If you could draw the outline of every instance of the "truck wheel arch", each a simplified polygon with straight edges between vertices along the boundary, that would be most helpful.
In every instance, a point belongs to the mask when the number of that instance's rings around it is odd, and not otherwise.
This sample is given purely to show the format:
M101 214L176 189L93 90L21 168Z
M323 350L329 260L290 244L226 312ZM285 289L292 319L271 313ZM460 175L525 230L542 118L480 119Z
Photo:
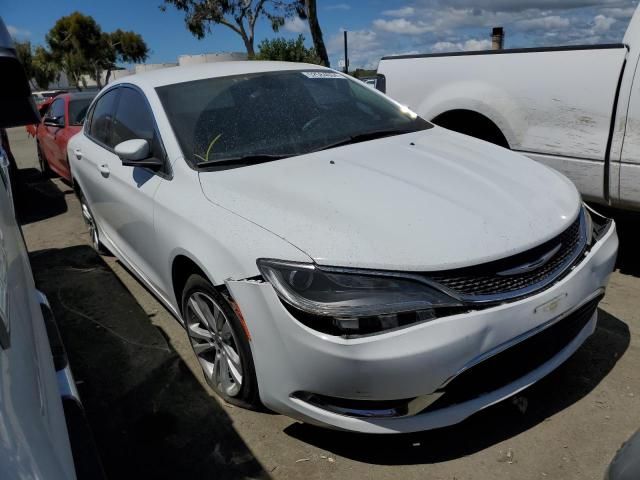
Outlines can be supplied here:
M474 137L507 148L511 148L505 135L495 122L486 116L473 110L456 109L444 112L434 117L431 121L441 127Z

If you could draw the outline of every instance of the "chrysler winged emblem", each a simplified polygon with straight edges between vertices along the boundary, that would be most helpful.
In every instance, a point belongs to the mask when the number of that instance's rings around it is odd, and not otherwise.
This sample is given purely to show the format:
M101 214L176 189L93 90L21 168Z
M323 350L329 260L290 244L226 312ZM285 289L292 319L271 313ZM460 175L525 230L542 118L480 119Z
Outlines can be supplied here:
M559 244L551 250L543 255L539 258L531 262L526 263L510 269L502 271L497 273L497 275L502 276L510 276L522 274L530 272L536 270L544 265L559 251L563 244Z

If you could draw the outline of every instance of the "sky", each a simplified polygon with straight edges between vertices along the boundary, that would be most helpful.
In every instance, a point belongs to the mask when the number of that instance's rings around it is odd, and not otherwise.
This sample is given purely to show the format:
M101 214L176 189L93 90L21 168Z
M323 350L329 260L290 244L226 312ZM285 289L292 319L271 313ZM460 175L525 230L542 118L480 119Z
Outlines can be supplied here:
M349 31L350 68L375 68L383 55L489 49L491 27L505 27L505 48L621 42L638 0L334 0L317 0L319 17L332 66L336 68L343 57L343 30ZM178 55L228 51L244 51L242 40L236 33L224 26L215 26L204 39L198 40L186 29L183 14L169 5L164 13L160 10L161 0L0 0L0 14L14 38L44 45L46 34L58 18L76 11L93 16L105 32L117 29L132 30L142 35L150 49L149 63L177 62ZM306 23L298 19L290 19L277 34L272 31L268 22L259 22L256 33L256 47L262 39L278 36L294 38L302 33L310 47L311 40Z

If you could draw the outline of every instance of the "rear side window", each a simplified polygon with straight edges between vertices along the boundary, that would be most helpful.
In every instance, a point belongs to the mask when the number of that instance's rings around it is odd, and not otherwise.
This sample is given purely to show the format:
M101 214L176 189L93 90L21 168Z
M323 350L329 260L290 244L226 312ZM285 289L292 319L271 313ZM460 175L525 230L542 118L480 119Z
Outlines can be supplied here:
M81 99L72 99L69 104L69 125L82 125L86 116L87 112L93 98L83 98Z
M64 100L62 99L57 99L52 103L50 108L48 114L49 117L58 118L64 118Z
M120 98L114 120L112 133L113 139L113 144L117 145L122 142L133 139L143 139L148 141L151 149L152 156L158 158L163 158L163 151L161 147L156 129L153 115L143 95L135 89L125 87L121 89Z
M113 148L114 144L111 138L111 129L115 104L118 96L118 90L116 89L108 92L98 99L94 108L88 133L90 137L108 147Z

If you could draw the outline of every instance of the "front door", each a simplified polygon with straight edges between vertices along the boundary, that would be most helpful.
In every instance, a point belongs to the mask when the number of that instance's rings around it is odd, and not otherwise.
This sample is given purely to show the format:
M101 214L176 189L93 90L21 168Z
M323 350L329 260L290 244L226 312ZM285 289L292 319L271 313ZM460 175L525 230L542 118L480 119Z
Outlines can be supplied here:
M106 207L100 212L109 228L111 239L121 255L153 284L158 285L158 266L154 220L154 196L161 183L168 181L167 176L163 173L140 167L124 166L115 153L104 157L108 173L104 174L102 180L106 187L101 189L104 193ZM121 86L113 122L110 143L115 146L124 141L135 139L143 139L149 142L151 156L165 160L165 155L152 112L142 92L132 87Z

